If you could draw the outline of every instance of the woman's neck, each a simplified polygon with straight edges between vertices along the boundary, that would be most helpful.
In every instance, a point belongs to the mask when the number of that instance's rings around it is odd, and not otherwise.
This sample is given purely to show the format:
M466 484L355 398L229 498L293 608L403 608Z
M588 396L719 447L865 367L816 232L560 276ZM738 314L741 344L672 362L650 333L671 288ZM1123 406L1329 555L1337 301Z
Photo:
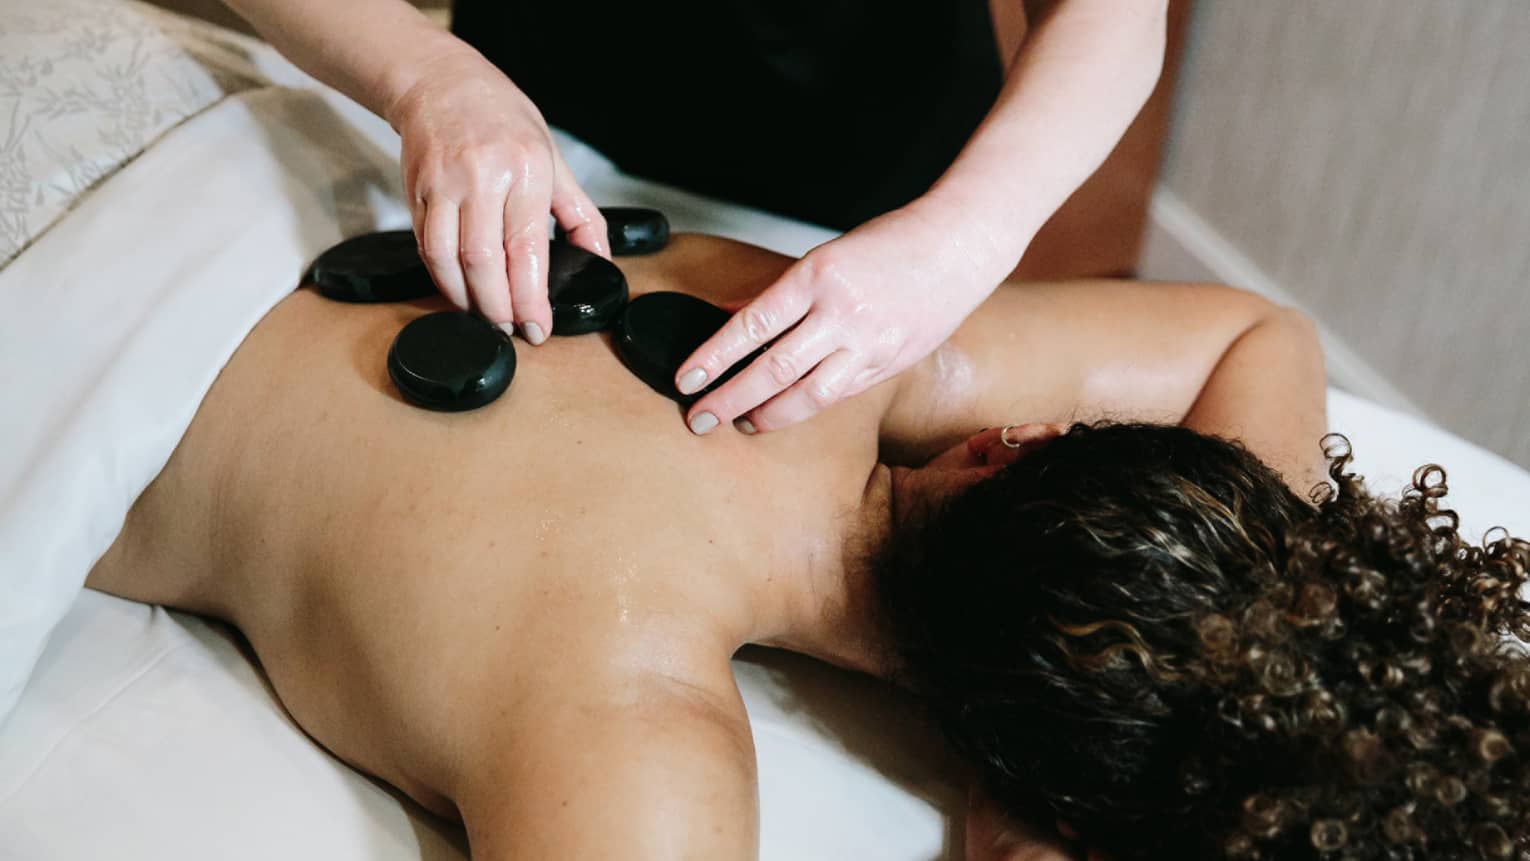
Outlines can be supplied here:
M888 645L880 625L874 586L874 558L889 536L893 521L892 480L888 468L878 463L869 478L860 509L844 519L838 544L843 549L836 563L809 568L804 576L792 579L790 591L777 601L783 609L777 634L756 641L760 644L801 653L843 668L882 677L888 675Z

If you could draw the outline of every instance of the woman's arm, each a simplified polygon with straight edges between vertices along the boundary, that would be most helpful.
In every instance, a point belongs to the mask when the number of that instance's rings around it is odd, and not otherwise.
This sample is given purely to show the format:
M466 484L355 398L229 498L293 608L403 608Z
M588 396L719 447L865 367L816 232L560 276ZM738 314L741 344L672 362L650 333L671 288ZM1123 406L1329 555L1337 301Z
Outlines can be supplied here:
M1317 480L1321 463L1318 441L1325 430L1326 385L1321 350L1312 325L1301 315L1246 292L1215 285L1111 281L1084 281L1055 284L1029 284L1000 288L948 342L900 380L898 394L882 428L888 456L915 463L960 441L979 428L1031 421L1137 420L1182 424L1207 433L1240 439L1301 493Z
M1281 474L1292 489L1303 495L1323 478L1323 462L1319 441L1326 431L1326 377L1323 356L1314 324L1304 315L1287 308L1273 308L1228 346L1202 387L1195 402L1179 423L1201 432L1240 440L1266 464Z
M548 685L518 685L519 703L507 713L522 715L498 735L504 742L497 750L473 751L473 772L457 802L469 835L472 858L493 861L532 859L623 859L627 861L673 861L679 859L750 861L758 857L758 799L755 757L747 716L726 662L696 684L673 682L662 676L634 677L629 663L607 680L588 672L571 681L567 668L549 674Z

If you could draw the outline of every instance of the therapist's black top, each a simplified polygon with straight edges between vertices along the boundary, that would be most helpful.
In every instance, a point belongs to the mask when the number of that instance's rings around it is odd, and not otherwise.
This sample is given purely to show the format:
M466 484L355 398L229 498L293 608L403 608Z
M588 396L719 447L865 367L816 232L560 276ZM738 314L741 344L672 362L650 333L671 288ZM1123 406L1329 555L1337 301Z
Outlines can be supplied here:
M549 123L567 130L612 158L622 170L844 230L907 202L925 191L950 164L996 98L1002 77L986 0L456 0L454 31L500 67L537 105Z

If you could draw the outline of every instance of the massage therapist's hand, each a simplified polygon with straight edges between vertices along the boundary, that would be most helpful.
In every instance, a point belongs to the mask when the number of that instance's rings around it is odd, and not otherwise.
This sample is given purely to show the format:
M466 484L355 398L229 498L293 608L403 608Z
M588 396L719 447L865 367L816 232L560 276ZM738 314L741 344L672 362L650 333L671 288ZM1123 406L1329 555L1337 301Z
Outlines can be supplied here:
M790 426L898 374L933 351L995 287L1013 264L988 237L961 218L955 203L928 196L877 218L809 252L774 283L744 307L682 365L675 382L681 392L696 392L773 339L775 343L732 379L694 404L686 415L689 427L698 434L735 419L746 434Z
M386 118L401 135L404 183L421 252L440 291L460 309L472 308L507 330L515 323L530 343L540 345L553 330L548 293L548 212L566 231L571 242L609 258L606 225L596 206L579 187L555 146L545 121L530 100L501 72L474 52L460 51L434 61L414 83L386 108Z

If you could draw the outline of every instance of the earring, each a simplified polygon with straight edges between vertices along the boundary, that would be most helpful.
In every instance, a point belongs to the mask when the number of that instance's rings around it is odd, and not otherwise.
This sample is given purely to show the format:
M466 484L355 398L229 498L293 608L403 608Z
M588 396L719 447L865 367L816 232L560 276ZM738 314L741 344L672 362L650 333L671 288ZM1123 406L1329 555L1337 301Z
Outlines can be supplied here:
M1022 443L1011 441L1008 436L1010 431L1017 426L1014 425L1007 425L1001 429L1000 439L1003 445L1012 449L1018 449L1022 447Z

